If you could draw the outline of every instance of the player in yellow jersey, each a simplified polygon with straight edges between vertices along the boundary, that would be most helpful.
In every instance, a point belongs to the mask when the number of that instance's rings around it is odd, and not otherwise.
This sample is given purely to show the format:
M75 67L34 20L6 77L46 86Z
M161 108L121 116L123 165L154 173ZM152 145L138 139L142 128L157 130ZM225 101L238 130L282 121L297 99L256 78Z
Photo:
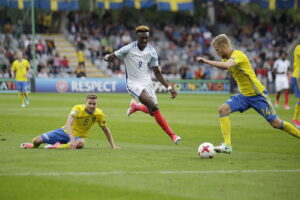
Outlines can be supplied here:
M85 62L84 53L80 48L77 52L76 56L77 56L79 68L80 66L82 70L83 69L85 73Z
M91 94L86 97L86 103L81 105L75 105L72 109L68 117L66 125L61 128L42 134L33 139L33 143L25 143L21 144L21 148L35 148L39 147L43 142L48 144L43 148L52 149L61 148L59 149L67 148L74 149L78 148L83 148L85 144L84 139L88 136L90 128L97 122L106 136L108 141L113 149L117 148L114 141L110 130L107 125L105 121L105 117L103 111L97 108L97 102L98 100L96 95Z
M222 61L214 61L208 60L202 57L197 57L195 61L208 64L224 70L229 70L232 74L237 83L240 90L240 94L233 96L219 107L219 115L221 130L225 143L215 147L215 151L219 153L232 153L231 136L231 125L229 117L229 114L238 111L243 112L251 108L255 109L262 116L275 128L280 129L300 139L300 131L291 124L282 120L278 117L272 104L264 87L257 78L247 56L241 51L235 50L231 47L231 43L229 39L225 34L220 34L213 40L212 44L218 54L222 59Z
M296 128L300 128L300 122L299 118L300 110L300 74L299 76L300 70L300 44L299 44L295 47L294 54L294 61L293 72L291 80L292 87L295 95L298 99L297 104L296 102L295 109L293 119L293 123L298 127Z
M24 107L29 104L29 100L27 91L25 90L27 89L28 75L31 70L30 64L29 64L28 60L24 59L23 58L23 54L20 50L18 53L17 51L17 58L13 63L11 69L11 73L13 77L16 81L16 86L19 92L19 97L21 105L21 107Z

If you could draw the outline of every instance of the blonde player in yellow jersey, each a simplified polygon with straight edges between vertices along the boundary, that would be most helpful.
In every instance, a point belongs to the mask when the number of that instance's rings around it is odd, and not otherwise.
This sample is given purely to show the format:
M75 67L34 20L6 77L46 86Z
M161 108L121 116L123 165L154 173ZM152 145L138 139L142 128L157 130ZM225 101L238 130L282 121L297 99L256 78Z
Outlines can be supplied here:
M115 144L110 130L107 125L105 121L105 117L103 111L97 108L97 104L98 100L96 95L91 94L86 97L86 103L79 105L75 105L72 109L68 117L66 125L63 127L40 135L33 139L33 143L25 143L21 144L21 147L26 149L29 148L35 148L39 147L43 142L48 144L43 148L50 149L63 149L67 148L74 149L79 149L84 147L85 143L84 139L88 136L90 128L97 122L106 136L108 141L113 149L119 148Z
M300 139L300 131L291 124L280 119L277 115L269 98L264 86L260 82L257 78L247 56L241 51L235 50L231 47L231 43L229 39L225 34L220 34L213 40L212 44L218 54L222 59L222 61L213 61L200 57L195 58L197 62L208 64L224 70L229 70L232 74L237 83L240 90L240 94L233 96L219 107L219 115L221 130L225 143L215 147L215 151L219 153L232 153L231 136L231 125L229 117L229 114L238 111L243 112L251 108L253 108L269 122L272 127L282 130Z
M19 97L21 105L21 107L24 107L29 104L29 100L27 91L25 90L27 89L28 75L31 70L31 68L29 62L25 59L23 59L23 54L20 50L18 53L17 51L17 58L13 63L11 69L11 73L13 77L16 81L16 86L19 92Z
M292 87L294 92L294 94L298 99L297 103L296 104L293 119L293 123L298 127L296 128L300 128L300 122L299 118L300 110L300 74L299 76L300 70L300 44L299 44L295 47L294 54L294 61L293 72L291 80Z

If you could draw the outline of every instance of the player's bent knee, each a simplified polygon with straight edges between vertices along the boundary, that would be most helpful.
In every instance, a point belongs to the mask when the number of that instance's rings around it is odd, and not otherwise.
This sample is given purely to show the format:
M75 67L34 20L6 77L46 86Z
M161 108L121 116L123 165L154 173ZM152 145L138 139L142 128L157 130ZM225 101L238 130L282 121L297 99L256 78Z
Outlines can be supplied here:
M223 106L220 106L218 110L219 114L220 115L224 115L229 114L229 110L226 106L222 105Z
M282 128L282 121L278 118L277 118L270 123L273 128L280 129Z

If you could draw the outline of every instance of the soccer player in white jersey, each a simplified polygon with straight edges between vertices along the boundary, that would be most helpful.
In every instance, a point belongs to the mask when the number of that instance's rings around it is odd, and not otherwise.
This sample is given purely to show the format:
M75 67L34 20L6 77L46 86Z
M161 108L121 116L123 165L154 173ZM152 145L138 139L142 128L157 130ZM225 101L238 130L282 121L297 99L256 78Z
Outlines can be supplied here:
M288 107L289 89L289 84L288 77L289 75L290 61L286 59L287 55L287 53L285 52L281 52L280 54L280 58L276 60L274 66L274 70L276 74L275 84L276 88L276 94L275 107L278 107L279 105L279 99L282 91L283 91L285 96L284 107L286 109L290 109L289 105Z
M167 88L170 93L172 98L176 98L177 93L174 89L163 77L159 68L158 60L158 56L156 50L148 43L149 39L149 35L150 29L146 26L142 25L137 27L136 26L137 40L136 41L124 46L118 50L111 54L106 55L104 58L105 61L113 62L115 59L119 59L124 58L124 62L126 67L126 84L129 94L138 99L141 104L137 104L134 100L130 102L130 108L128 109L127 114L129 116L137 111L141 111L154 117L156 121L161 127L170 137L175 144L180 144L181 138L175 134L169 126L165 119L161 113L157 105L157 99L149 70L149 68L153 70L154 74L158 81Z

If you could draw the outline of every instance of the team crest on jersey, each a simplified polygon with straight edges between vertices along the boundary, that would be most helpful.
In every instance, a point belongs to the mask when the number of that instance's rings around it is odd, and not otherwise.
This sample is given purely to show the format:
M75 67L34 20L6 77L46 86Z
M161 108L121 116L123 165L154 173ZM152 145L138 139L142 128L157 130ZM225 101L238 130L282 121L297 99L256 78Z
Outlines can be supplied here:
M75 110L71 112L73 113L70 115L75 116L76 116L78 112L79 111Z

